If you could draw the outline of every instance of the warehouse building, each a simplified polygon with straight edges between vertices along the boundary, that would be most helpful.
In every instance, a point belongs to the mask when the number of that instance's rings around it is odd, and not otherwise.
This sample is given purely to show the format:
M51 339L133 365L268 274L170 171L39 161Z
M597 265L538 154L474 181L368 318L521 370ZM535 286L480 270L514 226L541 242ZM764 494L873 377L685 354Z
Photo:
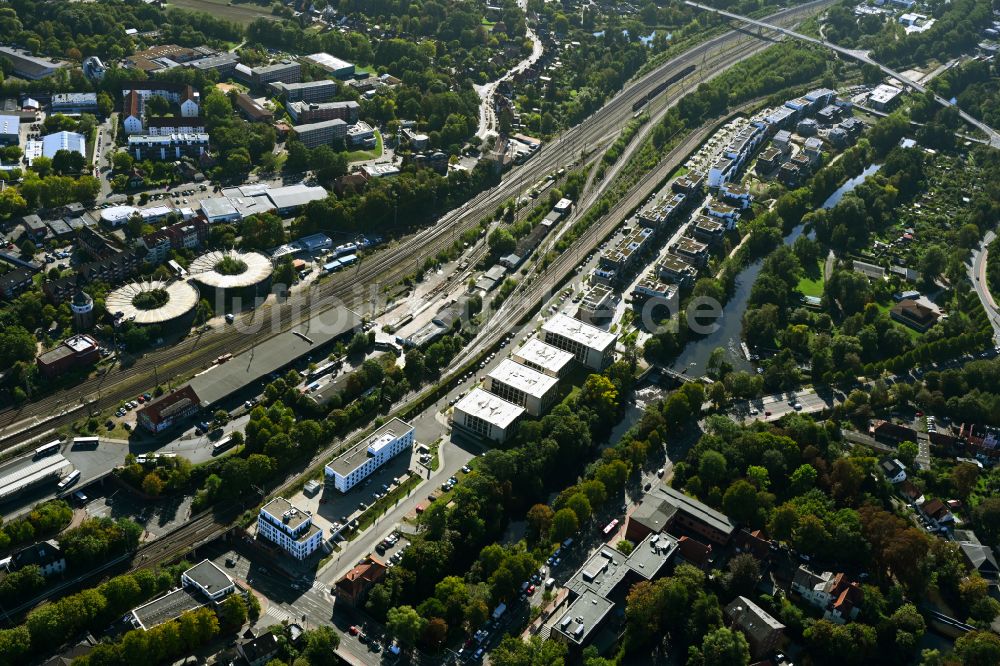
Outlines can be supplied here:
M601 371L613 362L615 345L617 341L617 335L601 329L561 313L557 314L546 320L542 327L543 341L562 350L572 353L579 362L588 368Z
M394 418L373 433L325 466L325 480L327 488L335 489L343 493L347 492L399 453L412 449L414 442L414 427L398 418Z
M351 63L324 52L320 52L306 56L302 59L307 62L321 68L336 78L343 79L347 79L353 77L355 72L355 65Z
M507 401L524 407L528 414L538 417L544 414L556 398L556 390L559 382L558 378L547 375L509 359L505 359L489 373L486 384L487 390Z
M455 432L471 436L476 439L487 439L502 443L512 436L519 420L526 410L522 407L477 387L457 403L453 409L452 422Z
M96 363L100 359L99 352L99 346L96 340L88 335L78 334L67 339L53 349L40 355L35 360L40 373L43 377L52 378L83 368L88 368Z

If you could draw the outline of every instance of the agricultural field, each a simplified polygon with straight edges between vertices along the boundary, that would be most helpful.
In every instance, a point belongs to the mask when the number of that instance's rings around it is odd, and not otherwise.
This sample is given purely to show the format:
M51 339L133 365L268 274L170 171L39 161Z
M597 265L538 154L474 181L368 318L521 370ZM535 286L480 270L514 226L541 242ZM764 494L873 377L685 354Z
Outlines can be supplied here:
M245 25L260 17L273 17L269 5L260 5L253 3L235 3L228 0L170 0L169 5L179 8L184 9L209 13L216 17L240 23Z

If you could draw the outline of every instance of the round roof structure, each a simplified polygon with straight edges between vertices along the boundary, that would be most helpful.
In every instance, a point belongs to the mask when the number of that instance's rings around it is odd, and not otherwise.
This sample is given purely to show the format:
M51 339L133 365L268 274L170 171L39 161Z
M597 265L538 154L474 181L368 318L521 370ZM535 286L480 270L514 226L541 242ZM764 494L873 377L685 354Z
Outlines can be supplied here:
M153 280L145 282L136 282L127 284L108 294L104 306L113 316L120 312L124 320L131 320L137 324L159 324L183 317L195 308L200 298L198 290L188 282L177 280L170 281ZM163 290L167 296L167 301L158 307L147 309L137 307L134 302L136 297L141 293Z
M236 250L217 250L206 253L192 261L188 269L192 278L205 285L217 289L238 289L257 285L269 278L273 270L270 259L264 255L256 252L243 252ZM246 267L237 274L224 274L217 269L219 263L227 259L241 262Z

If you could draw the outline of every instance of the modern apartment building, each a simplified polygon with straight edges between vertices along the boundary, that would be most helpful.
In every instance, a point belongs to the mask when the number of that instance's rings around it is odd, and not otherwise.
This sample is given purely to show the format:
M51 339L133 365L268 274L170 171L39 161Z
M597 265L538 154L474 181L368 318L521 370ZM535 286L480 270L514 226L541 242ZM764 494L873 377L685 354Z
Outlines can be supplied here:
M414 427L398 418L393 418L369 436L329 463L325 467L326 486L345 493L399 453L411 449L414 442Z
M323 539L322 529L312 523L312 516L310 512L297 509L286 499L279 497L272 500L259 510L257 529L258 536L276 544L298 560L304 560L319 548Z

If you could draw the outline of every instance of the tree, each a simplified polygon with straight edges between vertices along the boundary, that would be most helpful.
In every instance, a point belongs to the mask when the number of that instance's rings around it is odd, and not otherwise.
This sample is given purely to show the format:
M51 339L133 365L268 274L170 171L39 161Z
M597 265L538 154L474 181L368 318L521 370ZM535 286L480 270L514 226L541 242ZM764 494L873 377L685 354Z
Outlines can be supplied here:
M490 662L498 666L563 666L568 648L564 643L556 641L544 639L536 635L525 641L516 636L506 636L490 654Z
M305 633L306 646L302 652L311 666L334 666L340 662L335 653L340 644L340 635L330 627L322 625Z
M564 508L556 512L553 516L550 533L550 542L561 542L576 533L579 528L579 522L576 514L572 509Z
M530 542L536 542L546 537L552 525L554 514L553 510L548 505L542 504L536 504L527 512L528 530L528 537Z
M150 471L144 478L142 482L142 489L145 494L154 497L159 496L163 491L165 487L165 484L156 471Z
M590 408L597 416L600 422L606 425L611 423L616 417L619 408L618 393L613 383L606 376L598 374L591 374L586 379L577 398L579 406Z
M954 652L964 666L991 666L1000 663L1000 637L989 631L976 631L965 634L956 640Z
M978 535L991 545L1000 545L1000 497L991 496L984 499L972 511L973 518L976 524L976 530Z
M717 451L709 450L704 453L699 462L698 475L706 485L706 487L717 486L723 483L728 476L727 461L725 457Z
M919 452L919 447L913 442L905 441L900 443L897 449L897 456L899 460L907 469L913 469L914 462Z
M749 644L741 632L722 627L705 635L700 650L696 650L700 655L700 665L705 666L746 666L750 661Z
M740 478L727 489L723 498L723 509L734 520L745 525L752 525L756 523L760 506L757 489L750 483Z
M579 492L572 495L566 502L566 508L572 510L577 519L577 523L581 525L589 521L592 514L592 506L590 501L584 493Z
M960 463L953 467L951 473L951 481L958 495L961 499L966 500L978 481L979 475L979 470L978 466L968 463Z
M488 238L488 246L491 257L495 260L514 251L516 247L516 242L510 231L505 228L501 227L491 232Z
M45 586L45 579L38 565L28 565L6 575L0 583L0 599L4 605L17 605L26 600L31 599Z
M389 609L387 614L386 627L389 633L395 637L401 644L412 647L422 633L427 620L419 615L412 606L405 605Z
M426 624L423 631L422 638L423 642L432 649L437 650L443 645L447 638L448 632L448 624L444 619L437 617L432 617Z
M31 361L35 356L37 347L35 339L24 327L17 325L6 325L0 328L0 367L11 368L18 362L24 362Z
M221 625L227 628L239 628L247 621L248 615L248 609L246 603L241 594L231 594L218 606L218 614Z
M759 563L755 557L747 552L735 556L729 562L728 586L731 593L737 595L750 596L758 583L761 575Z
M796 469L792 474L790 480L790 490L793 495L800 495L815 487L815 485L818 474L815 468L808 464L803 464Z
M97 106L99 115L103 118L108 118L113 111L114 105L112 98L106 91L100 91L97 96Z

